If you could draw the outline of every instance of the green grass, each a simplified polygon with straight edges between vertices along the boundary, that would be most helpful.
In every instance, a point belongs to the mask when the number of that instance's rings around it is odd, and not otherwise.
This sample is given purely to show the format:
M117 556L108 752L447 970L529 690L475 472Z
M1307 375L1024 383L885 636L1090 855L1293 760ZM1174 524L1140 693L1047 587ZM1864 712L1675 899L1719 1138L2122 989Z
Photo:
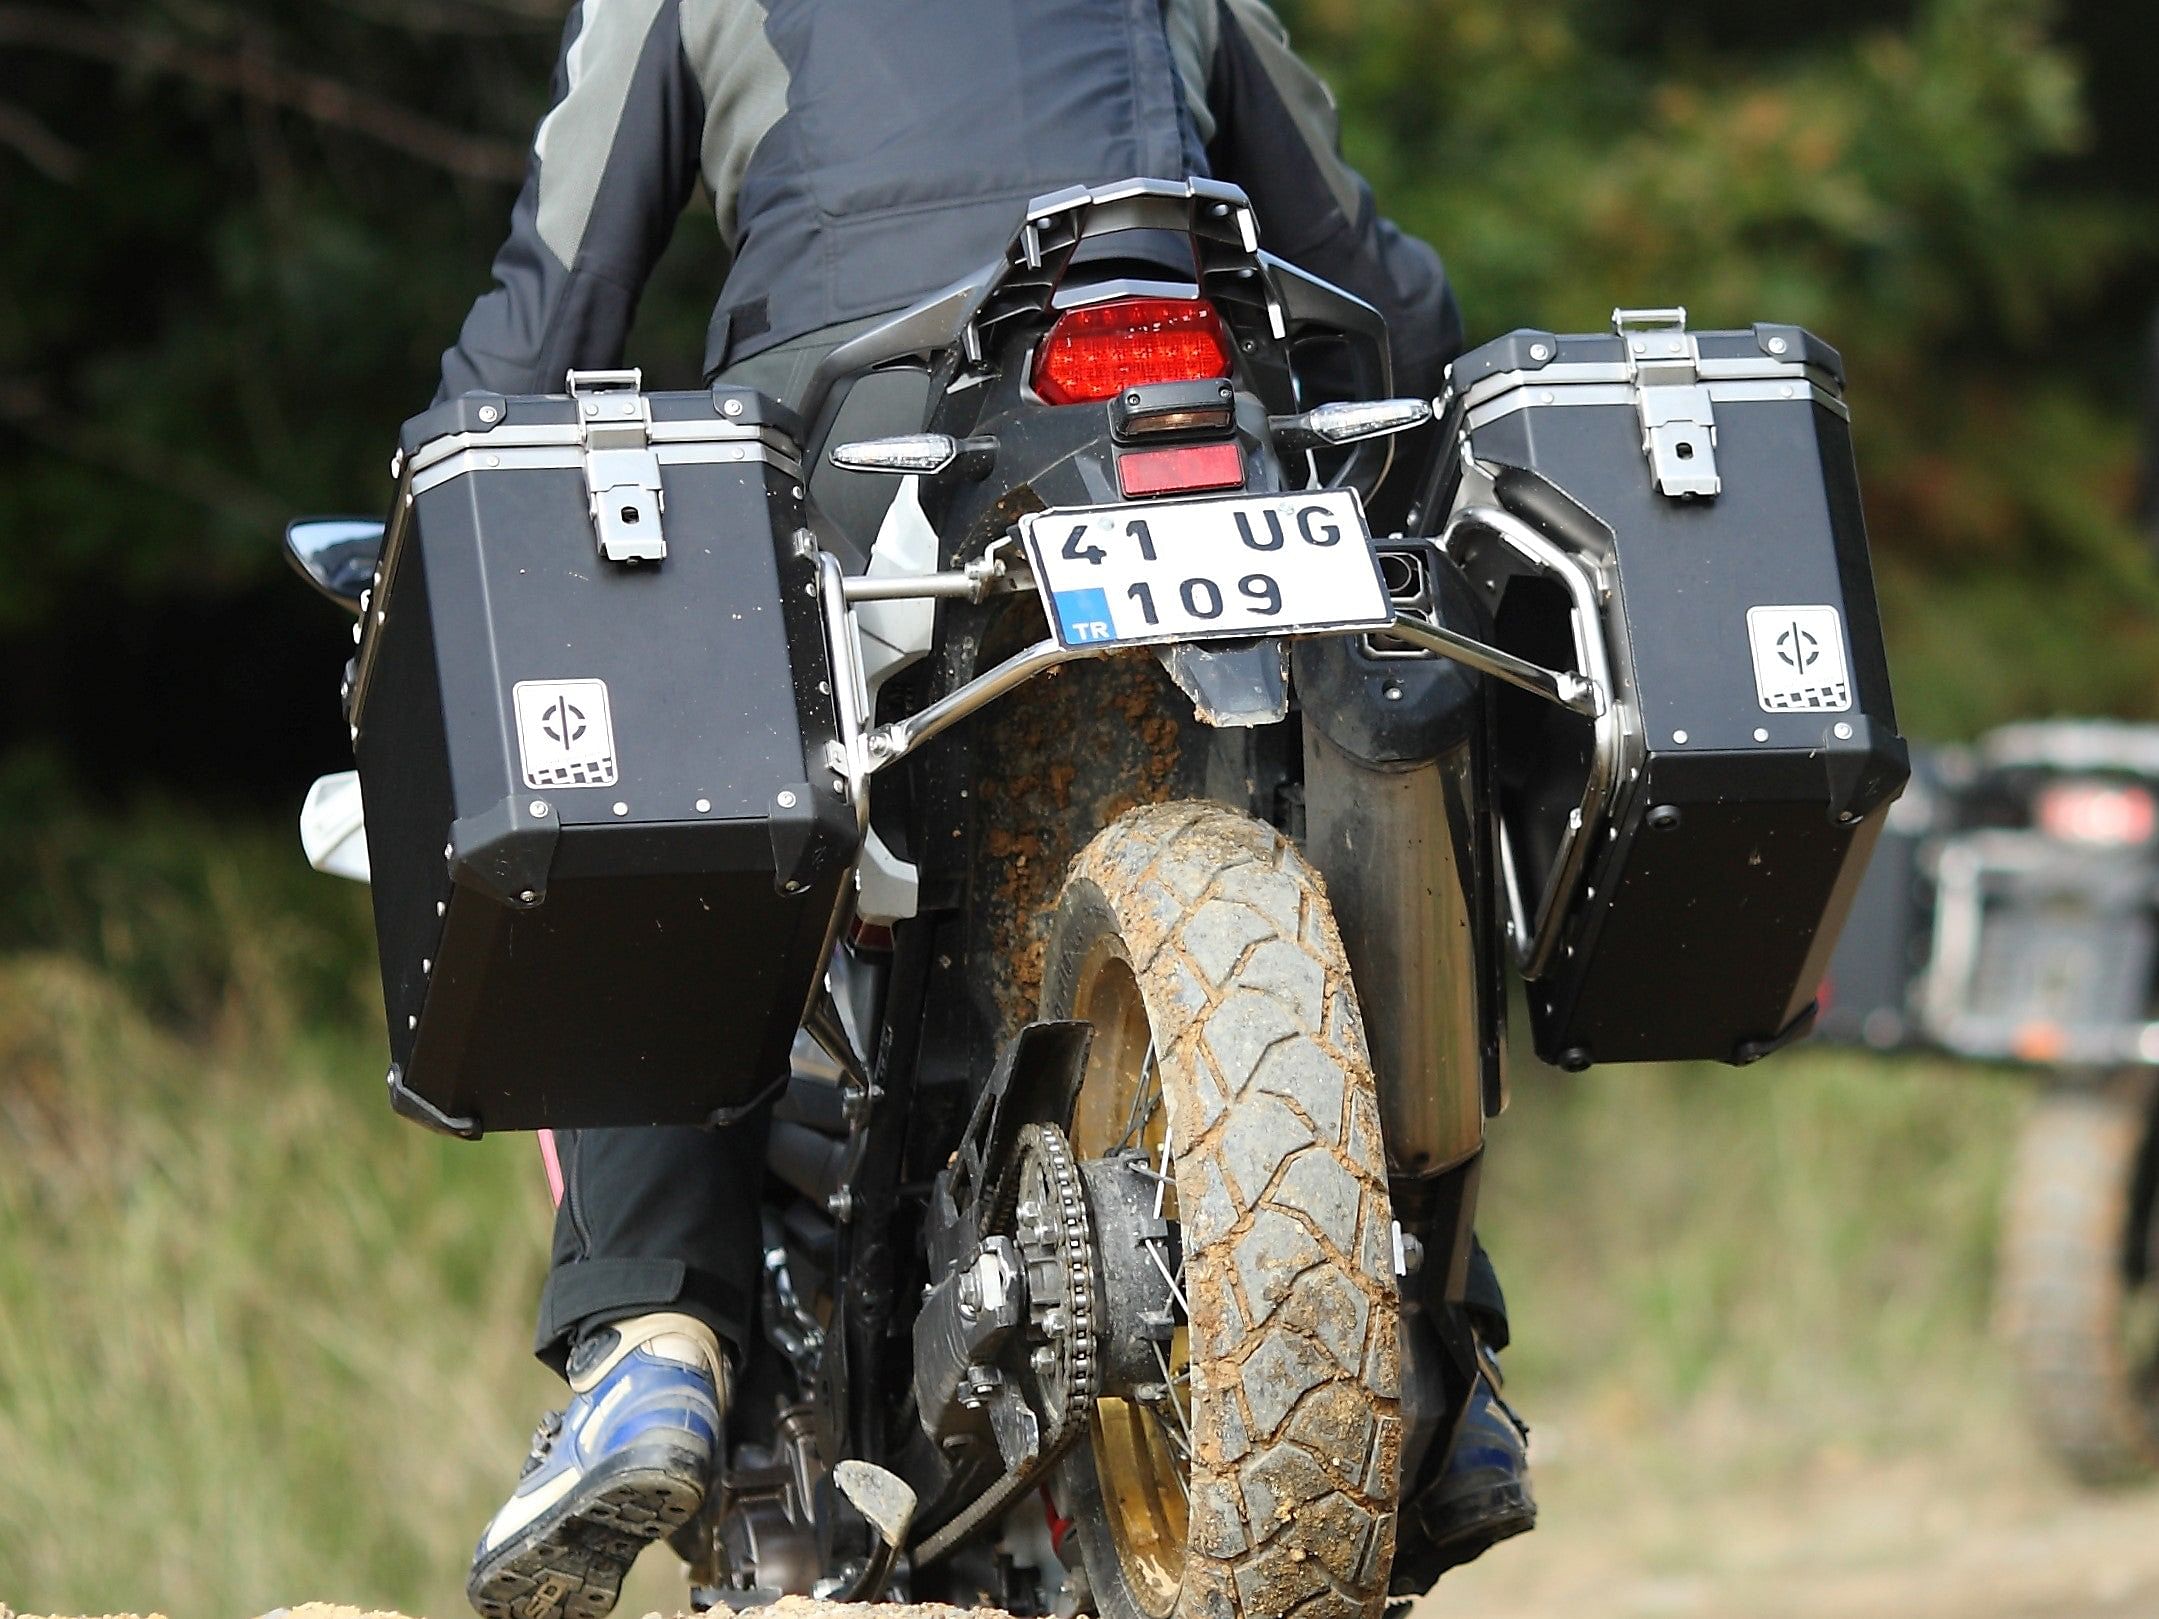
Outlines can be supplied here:
M163 813L115 827L60 821L8 829L0 897L0 1600L28 1612L151 1611L225 1619L316 1596L455 1618L470 1542L514 1474L526 1431L555 1388L526 1353L546 1234L545 1194L529 1142L445 1143L388 1115L362 895L303 871L282 830L237 832ZM1574 1079L1524 1072L1496 1139L1485 1226L1513 1298L1520 1343L1509 1364L1532 1419L1622 1438L1629 1482L1699 1469L1712 1430L1717 1466L1769 1476L1831 1442L1901 1450L1944 1446L2008 1401L1985 1337L1990 1230L2022 1085L1971 1071L1801 1052L1748 1071L1612 1070Z

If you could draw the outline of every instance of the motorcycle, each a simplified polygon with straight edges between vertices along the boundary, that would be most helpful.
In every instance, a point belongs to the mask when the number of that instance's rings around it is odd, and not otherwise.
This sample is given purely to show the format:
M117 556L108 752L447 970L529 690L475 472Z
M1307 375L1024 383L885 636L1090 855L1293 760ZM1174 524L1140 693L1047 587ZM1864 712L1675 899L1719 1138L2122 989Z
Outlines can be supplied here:
M2023 1126L2007 1189L1995 1288L2000 1312L2036 1431L2074 1477L2098 1486L2149 1477L2159 1469L2159 965L2159 728L2111 721L2055 720L2004 725L1967 747L1928 749L1917 773L1926 786L1899 803L1832 965L1825 1036L1882 1050L1922 1048L2038 1072L2043 1083Z
M317 785L302 830L318 866L374 874L398 1109L446 1131L769 1117L761 1332L732 1409L725 1480L678 1536L701 1605L752 1606L788 1593L989 1602L1014 1613L1358 1615L1428 1588L1443 1566L1421 1512L1484 1363L1464 1302L1486 1119L1502 1107L1506 963L1529 972L1540 1046L1579 1065L1644 1055L1600 931L1625 934L1647 892L1725 927L1719 850L1755 800L1725 772L1776 768L1806 861L1738 879L1754 935L1736 992L1731 960L1671 973L1658 1040L1745 1062L1799 1035L1849 888L1902 778L1860 537L1827 523L1789 610L1755 578L1734 601L1729 668L1750 702L1735 751L1699 701L1690 777L1674 766L1646 622L1622 620L1622 549L1673 521L1734 555L1699 519L1755 476L1753 420L1837 429L1835 356L1792 327L1696 336L1679 310L1619 318L1608 338L1520 334L1463 361L1441 401L1391 398L1385 325L1365 303L1265 252L1243 194L1213 182L1138 180L1038 198L1000 261L832 351L794 419L754 395L646 396L634 375L571 375L566 396L457 401L407 430L389 533L299 524L289 542L303 574L362 615L346 695L361 771ZM771 687L770 714L669 749L672 758L776 734L737 840L622 903L623 886L728 808L699 775L662 817L628 788L650 637L606 681L509 663L511 605L559 588L583 605L528 637L596 659L615 599L653 605L704 577L735 623L785 630L734 677ZM1526 452L1479 454L1534 420L1553 438L1577 415L1645 491L1621 538ZM669 1052L651 1087L593 1089L574 1018L523 1044L520 972L554 1001L579 983L611 1049ZM483 501L546 467L579 559L544 586L527 495L514 559ZM797 443L897 491L869 546L824 524ZM895 369L922 380L923 414L907 431L828 443L858 382ZM703 525L720 511L772 536L708 567ZM1394 441L1439 420L1436 452L1388 478ZM435 635L455 611L496 616L480 675L470 633ZM669 988L721 962L725 1002ZM650 709L687 725L679 670Z

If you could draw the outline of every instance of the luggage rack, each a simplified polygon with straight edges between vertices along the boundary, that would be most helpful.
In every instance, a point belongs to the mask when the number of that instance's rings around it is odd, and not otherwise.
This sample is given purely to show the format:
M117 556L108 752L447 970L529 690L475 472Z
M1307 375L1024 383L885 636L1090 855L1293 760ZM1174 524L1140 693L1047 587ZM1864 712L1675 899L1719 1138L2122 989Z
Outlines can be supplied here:
M1523 978L1534 981L1548 968L1557 949L1565 912L1580 880L1618 782L1622 755L1632 721L1619 698L1600 611L1600 599L1607 591L1589 563L1563 549L1522 519L1496 506L1470 505L1453 514L1437 541L1442 552L1463 566L1479 535L1499 543L1542 576L1557 581L1567 591L1576 659L1583 673L1539 672L1573 680L1599 697L1592 707L1552 698L1592 722L1592 750L1580 805L1570 812L1551 873L1533 905L1525 891L1515 841L1503 817L1499 821L1497 840L1512 943Z

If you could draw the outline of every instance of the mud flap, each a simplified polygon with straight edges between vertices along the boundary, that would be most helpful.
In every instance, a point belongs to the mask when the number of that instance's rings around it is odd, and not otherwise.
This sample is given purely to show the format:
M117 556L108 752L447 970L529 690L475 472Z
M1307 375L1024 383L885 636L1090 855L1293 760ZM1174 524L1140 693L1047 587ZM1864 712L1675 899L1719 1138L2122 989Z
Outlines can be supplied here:
M1243 728L1277 724L1287 717L1289 697L1288 662L1285 644L1272 638L1244 644L1178 644L1156 648L1157 657L1176 684L1193 702L1198 719L1214 728Z

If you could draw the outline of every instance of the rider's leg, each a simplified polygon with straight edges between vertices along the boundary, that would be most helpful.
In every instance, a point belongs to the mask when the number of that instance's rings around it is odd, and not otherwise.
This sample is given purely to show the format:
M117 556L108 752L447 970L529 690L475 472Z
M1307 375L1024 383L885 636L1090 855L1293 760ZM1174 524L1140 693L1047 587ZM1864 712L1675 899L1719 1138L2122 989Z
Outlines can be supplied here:
M541 1303L536 1352L569 1381L567 1409L542 1423L518 1485L477 1546L467 1594L485 1619L559 1619L607 1612L637 1552L686 1521L702 1501L717 1465L731 1369L751 1350L761 1251L756 1191L763 1174L765 1135L761 1114L727 1129L657 1128L557 1132L556 1147L563 1180L549 1281Z
M565 1192L556 1214L551 1270L540 1305L536 1354L560 1371L577 1339L613 1322L653 1311L675 1311L701 1319L739 1358L749 1350L762 1248L756 1191L762 1179L766 1131L761 1114L721 1131L682 1127L557 1132Z
M727 1129L655 1128L556 1132L556 1149L565 1187L557 1212L550 1274L540 1307L536 1352L571 1382L570 1409L543 1427L517 1492L482 1537L469 1593L487 1619L550 1619L606 1611L638 1550L682 1521L679 1473L644 1471L626 1488L619 1453L645 1431L606 1421L586 1440L583 1426L607 1399L657 1409L674 1462L686 1464L697 1450L696 1429L709 1408L714 1435L696 1472L691 1511L720 1462L715 1434L725 1404L727 1360L739 1366L756 1351L752 1335L763 1248L758 1204L766 1137L762 1116ZM877 323L875 317L820 332L727 367L718 378L798 405L817 364L834 346ZM904 432L921 426L922 380L898 373L868 379L849 396L834 432L844 437ZM837 472L818 457L811 488L821 508L866 552L892 491L892 481ZM713 1346L707 1368L684 1349L686 1321ZM682 1352L673 1359L644 1347L648 1338ZM666 1513L644 1509L658 1498Z

